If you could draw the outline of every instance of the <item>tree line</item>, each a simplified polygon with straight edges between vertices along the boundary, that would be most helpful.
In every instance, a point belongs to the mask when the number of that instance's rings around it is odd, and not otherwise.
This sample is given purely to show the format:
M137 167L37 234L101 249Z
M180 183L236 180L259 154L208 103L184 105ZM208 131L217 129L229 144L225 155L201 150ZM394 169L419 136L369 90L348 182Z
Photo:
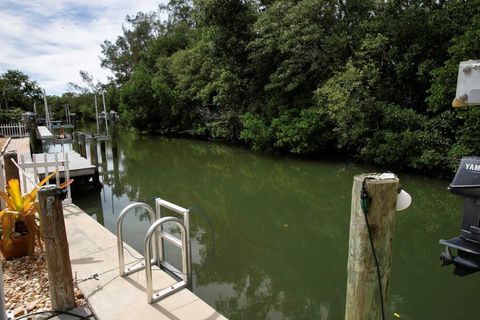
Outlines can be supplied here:
M104 93L106 97L106 105L108 110L116 110L118 101L117 96L117 87L111 82L104 84L94 80L92 76L85 71L80 71L80 75L83 83L83 85L76 84L71 82L67 84L69 90L61 95L48 95L47 99L51 116L58 120L65 119L65 105L68 105L71 113L76 113L77 117L82 120L87 121L95 119L94 99L96 94L98 100L99 110L102 110L102 99L101 94ZM30 79L30 77L21 71L17 70L8 70L0 75L0 123L16 123L21 121L23 112L33 112L36 108L39 119L44 117L45 112L43 92L37 81Z
M33 109L34 101L40 101L42 94L41 90L36 81L32 81L27 75L17 70L8 70L0 75L0 123L7 123L18 122L21 118L23 110Z
M122 116L128 124L145 132L184 133L246 143L255 150L269 150L299 154L315 154L336 153L347 154L366 162L437 172L454 168L461 156L480 153L480 111L475 108L460 111L452 110L451 102L455 95L456 77L459 61L480 58L480 1L440 0L433 1L403 0L275 0L266 1L244 0L172 0L158 11L128 16L122 34L115 41L104 41L102 66L112 70L119 89L119 105Z
M172 0L154 12L142 12L126 17L121 36L103 42L101 64L115 75L103 89L108 91L108 100L114 109L117 105L124 123L146 133L185 134L246 144L255 150L306 155L340 154L350 156L364 162L413 169L434 174L453 171L461 156L480 154L480 110L476 107L453 111L451 104L455 94L457 72L460 61L480 58L480 0L181 0ZM95 85L87 76L85 80L92 90L79 91L70 98L87 99L90 107L84 110L86 116L90 112Z

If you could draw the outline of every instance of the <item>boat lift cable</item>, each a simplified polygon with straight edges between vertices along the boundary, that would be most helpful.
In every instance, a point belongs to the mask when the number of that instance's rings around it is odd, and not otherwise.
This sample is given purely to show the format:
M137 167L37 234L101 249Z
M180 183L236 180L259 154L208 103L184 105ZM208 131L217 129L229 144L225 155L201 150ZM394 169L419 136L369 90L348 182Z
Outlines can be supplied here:
M115 268L109 269L99 273L94 273L87 277L78 279L76 272L75 275L74 282L76 286L80 283L91 280L99 280L99 277L105 274L118 269L116 266ZM135 256L129 249L128 247L123 248L128 252L130 256L132 256L135 260L131 262L125 265L129 265L137 263L142 260L144 260L144 257ZM118 277L117 275L115 278Z
M370 204L370 198L367 191L366 186L366 181L374 178L367 178L363 180L360 203L361 203L361 208L364 214L366 224L367 228L371 247L375 263L378 283L379 293L380 298L381 310L382 320L385 320L384 302L382 286L381 279L381 274L379 264L374 245L372 235L371 229L369 223L368 216Z

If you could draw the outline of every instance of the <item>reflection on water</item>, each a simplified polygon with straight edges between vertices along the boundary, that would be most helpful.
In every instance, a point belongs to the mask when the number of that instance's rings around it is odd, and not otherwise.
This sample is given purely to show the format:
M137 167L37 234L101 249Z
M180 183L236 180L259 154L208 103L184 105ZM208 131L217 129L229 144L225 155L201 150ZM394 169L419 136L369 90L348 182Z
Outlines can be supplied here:
M156 137L145 137L119 132L116 140L97 145L100 176L104 188L96 191L74 191L74 202L113 232L118 213L133 200L152 204L155 197L161 197L185 207L196 206L205 211L215 228L215 243L212 238L207 220L200 214L192 213L192 228L194 267L194 292L230 319L344 319L346 270L352 179L354 175L373 170L344 162L304 161L290 158L277 158L256 154L246 150L202 141ZM447 182L403 174L399 176L403 185L413 197L413 207L398 214L395 240L389 310L389 314L396 312L404 319L452 319L458 316L477 318L476 299L478 274L464 278L453 277L451 269L440 269L438 239L457 235L461 216L461 200L446 191ZM148 221L140 210L125 220L126 241L141 252ZM178 263L178 253L171 249L166 254ZM213 259L208 258L214 248L215 254Z

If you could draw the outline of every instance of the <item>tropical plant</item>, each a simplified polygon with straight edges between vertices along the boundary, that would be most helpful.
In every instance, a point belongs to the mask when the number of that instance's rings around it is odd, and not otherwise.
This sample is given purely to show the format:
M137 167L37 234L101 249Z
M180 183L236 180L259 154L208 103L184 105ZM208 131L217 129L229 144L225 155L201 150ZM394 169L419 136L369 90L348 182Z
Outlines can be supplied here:
M7 208L0 212L0 220L2 227L2 232L3 250L6 252L12 251L14 245L13 238L16 236L28 234L28 254L33 255L36 243L41 246L40 228L36 221L35 213L39 211L39 205L37 199L38 189L48 181L55 175L56 170L43 179L31 192L22 196L19 181L18 179L10 179L7 184L6 191L8 192L0 191L0 195L6 202ZM65 182L60 185L61 189L72 183L73 179ZM20 230L26 228L26 230Z

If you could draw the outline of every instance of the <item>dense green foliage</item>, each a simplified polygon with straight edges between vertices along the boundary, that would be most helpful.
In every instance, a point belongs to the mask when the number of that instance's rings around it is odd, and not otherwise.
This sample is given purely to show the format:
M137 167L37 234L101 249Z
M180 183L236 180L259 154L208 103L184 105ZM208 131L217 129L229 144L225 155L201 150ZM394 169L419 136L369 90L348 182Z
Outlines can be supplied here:
M78 119L89 120L95 120L94 96L97 95L99 111L102 111L102 100L101 93L105 92L107 110L117 110L118 101L118 90L114 84L103 84L99 82L94 82L93 77L84 71L79 71L85 86L69 83L70 90L60 96L48 96L47 99L52 118L58 120L65 119L65 106L68 105L71 113L76 113ZM39 118L43 117L45 111L43 93L37 82L32 80L25 74L17 70L8 70L4 74L0 74L0 123L15 123L21 121L23 112L33 112L35 104Z
M0 75L0 123L15 123L20 121L21 119L22 110L33 110L33 102L40 99L41 91L37 83L33 81L26 75L20 71L16 70L9 70Z
M457 67L460 61L480 58L480 1L444 0L440 1L316 0L172 0L160 10L168 13L168 19L162 22L160 13L141 13L129 18L123 34L113 42L104 41L102 65L113 70L119 90L119 107L125 122L145 132L185 133L248 143L253 149L304 154L332 152L348 154L367 162L426 170L441 170L454 168L459 157L469 154L480 154L480 111L474 108L455 112L450 106L455 93Z

